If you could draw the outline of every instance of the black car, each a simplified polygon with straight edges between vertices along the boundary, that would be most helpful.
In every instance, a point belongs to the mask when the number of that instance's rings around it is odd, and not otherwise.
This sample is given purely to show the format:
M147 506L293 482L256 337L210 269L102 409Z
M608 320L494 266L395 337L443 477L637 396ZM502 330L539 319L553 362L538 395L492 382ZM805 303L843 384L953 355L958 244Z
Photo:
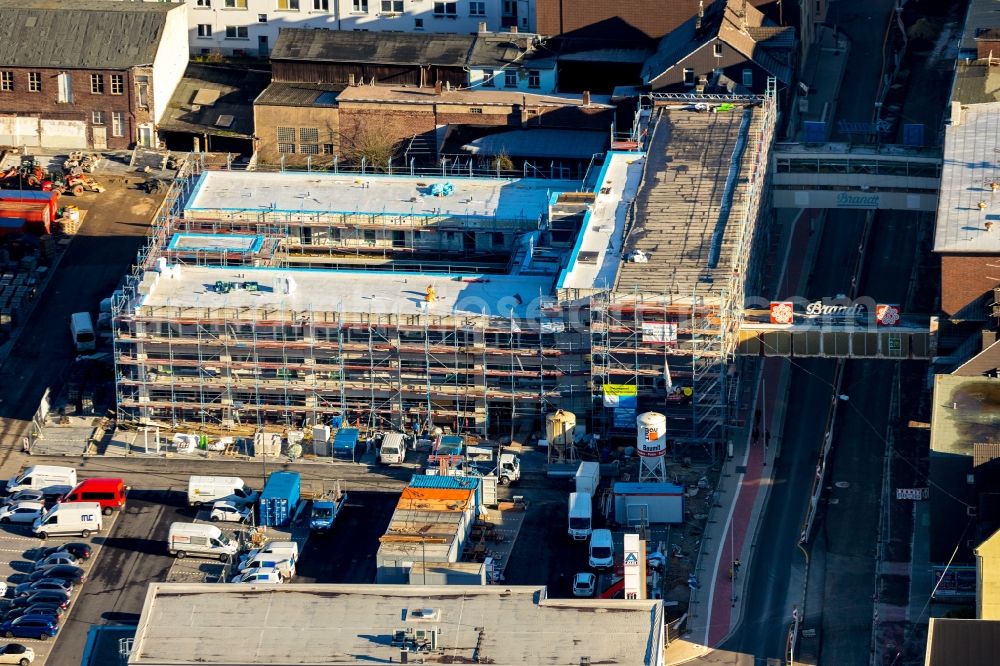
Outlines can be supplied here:
M18 597L13 600L13 607L26 607L42 603L58 605L61 608L67 608L69 604L70 595L64 592L52 590L40 591L28 596Z
M40 603L31 606L17 607L10 608L3 616L2 620L7 621L15 619L23 615L45 615L60 620L66 610L54 604L44 604Z
M58 578L71 581L75 584L81 584L86 578L85 572L79 567L61 564L51 566L32 572L29 577L29 581L33 582L45 578Z
M57 552L68 552L79 560L85 560L90 558L92 554L92 549L90 545L85 543L70 542L59 546L48 547L40 550L38 555L34 561L39 561Z

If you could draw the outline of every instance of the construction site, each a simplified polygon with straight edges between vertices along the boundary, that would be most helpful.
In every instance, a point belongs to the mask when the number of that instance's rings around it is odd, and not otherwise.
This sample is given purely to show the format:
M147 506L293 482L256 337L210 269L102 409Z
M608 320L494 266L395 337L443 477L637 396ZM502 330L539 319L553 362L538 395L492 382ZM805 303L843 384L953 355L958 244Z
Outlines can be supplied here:
M133 272L112 299L118 422L235 434L322 424L423 431L433 426L483 437L505 436L526 421L539 430L546 414L564 408L601 438L634 437L636 413L648 410L665 413L672 441L694 445L723 442L740 397L739 369L734 363L745 295L759 281L768 206L765 183L776 113L773 89L767 94L707 101L686 95L658 95L642 110L636 149L609 152L581 181L314 172L269 173L208 170L193 160L175 183Z

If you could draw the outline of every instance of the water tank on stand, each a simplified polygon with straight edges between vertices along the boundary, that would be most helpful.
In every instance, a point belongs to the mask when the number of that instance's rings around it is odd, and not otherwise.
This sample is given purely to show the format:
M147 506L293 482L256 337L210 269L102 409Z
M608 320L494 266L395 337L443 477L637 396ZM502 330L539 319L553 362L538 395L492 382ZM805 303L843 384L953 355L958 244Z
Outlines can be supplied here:
M665 463L666 453L666 419L664 415L656 412L646 412L637 416L637 452L639 456L639 481L666 481L666 467Z
M548 442L548 461L552 462L554 453L558 463L567 460L575 461L574 440L574 433L577 419L573 413L563 410L558 411L546 415L545 435Z

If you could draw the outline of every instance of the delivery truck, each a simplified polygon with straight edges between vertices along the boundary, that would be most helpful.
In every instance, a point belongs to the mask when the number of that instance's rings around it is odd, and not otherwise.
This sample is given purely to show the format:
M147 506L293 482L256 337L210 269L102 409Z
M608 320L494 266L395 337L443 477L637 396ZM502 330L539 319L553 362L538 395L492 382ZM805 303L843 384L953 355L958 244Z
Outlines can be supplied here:
M356 461L357 457L356 454L360 438L360 434L357 428L340 428L334 437L333 446L333 457L345 460Z
M590 494L586 493L571 492L569 496L569 508L568 531L571 538L578 541L582 541L588 539L592 531L592 498Z
M586 493L592 496L596 495L596 492L600 482L600 463L586 461L580 463L575 474L575 490L579 493Z
M62 466L34 465L28 467L6 483L6 492L10 494L26 489L39 490L47 496L61 496L67 493L77 485L77 476L75 468Z

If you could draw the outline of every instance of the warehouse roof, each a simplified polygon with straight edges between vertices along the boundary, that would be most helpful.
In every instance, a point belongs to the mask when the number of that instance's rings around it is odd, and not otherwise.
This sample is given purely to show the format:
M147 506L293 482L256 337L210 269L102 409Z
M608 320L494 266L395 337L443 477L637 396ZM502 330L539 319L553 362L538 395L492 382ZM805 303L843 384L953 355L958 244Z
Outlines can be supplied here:
M992 620L931 618L927 640L927 652L925 666L963 666L993 664L1000 649L1000 621Z
M940 193L937 212L934 251L949 253L1000 254L1000 195L991 191L991 183L1000 182L1000 168L995 157L1000 147L1000 102L962 106L959 118L953 118L946 129ZM992 223L993 230L987 230L987 222ZM981 201L986 207L980 208Z
M393 65L431 65L451 67L464 67L476 37L472 35L426 33L380 32L315 29L282 28L271 55L271 60L302 60Z
M112 70L152 64L165 26L167 12L184 6L179 3L110 2L98 0L82 0L69 3L58 0L0 0L0 66L22 67L85 68Z
M503 68L511 66L522 68L554 68L556 63L555 53L546 48L540 41L537 35L526 33L477 33L467 61L468 66L478 68Z
M548 599L543 586L505 586L316 585L259 586L231 584L150 584L129 660L130 666L295 665L386 663L400 657L400 648L392 642L397 631L437 630L437 648L418 655L424 663L489 663L498 666L533 664L577 666L587 659L593 664L624 665L662 664L663 632L663 602L655 600Z
M349 86L338 95L338 102L386 102L412 104L425 104L444 105L451 104L485 106L499 105L506 106L585 106L581 95L557 93L545 94L526 93L514 90L458 89L446 90L438 95L433 87L375 86ZM590 107L601 109L612 109L610 96L591 95Z
M253 133L253 100L267 85L269 77L267 72L251 70L244 68L226 68L192 63L186 68L185 74L172 95L166 114L159 124L160 129L171 131L194 132L250 138Z
M948 374L935 374L934 379L933 408L931 418L931 451L973 457L976 443L993 441L996 436L996 425L1000 420L1000 379L989 377L973 377Z
M254 105L275 106L300 106L336 107L338 94L346 87L342 84L322 84L271 82L254 101Z

